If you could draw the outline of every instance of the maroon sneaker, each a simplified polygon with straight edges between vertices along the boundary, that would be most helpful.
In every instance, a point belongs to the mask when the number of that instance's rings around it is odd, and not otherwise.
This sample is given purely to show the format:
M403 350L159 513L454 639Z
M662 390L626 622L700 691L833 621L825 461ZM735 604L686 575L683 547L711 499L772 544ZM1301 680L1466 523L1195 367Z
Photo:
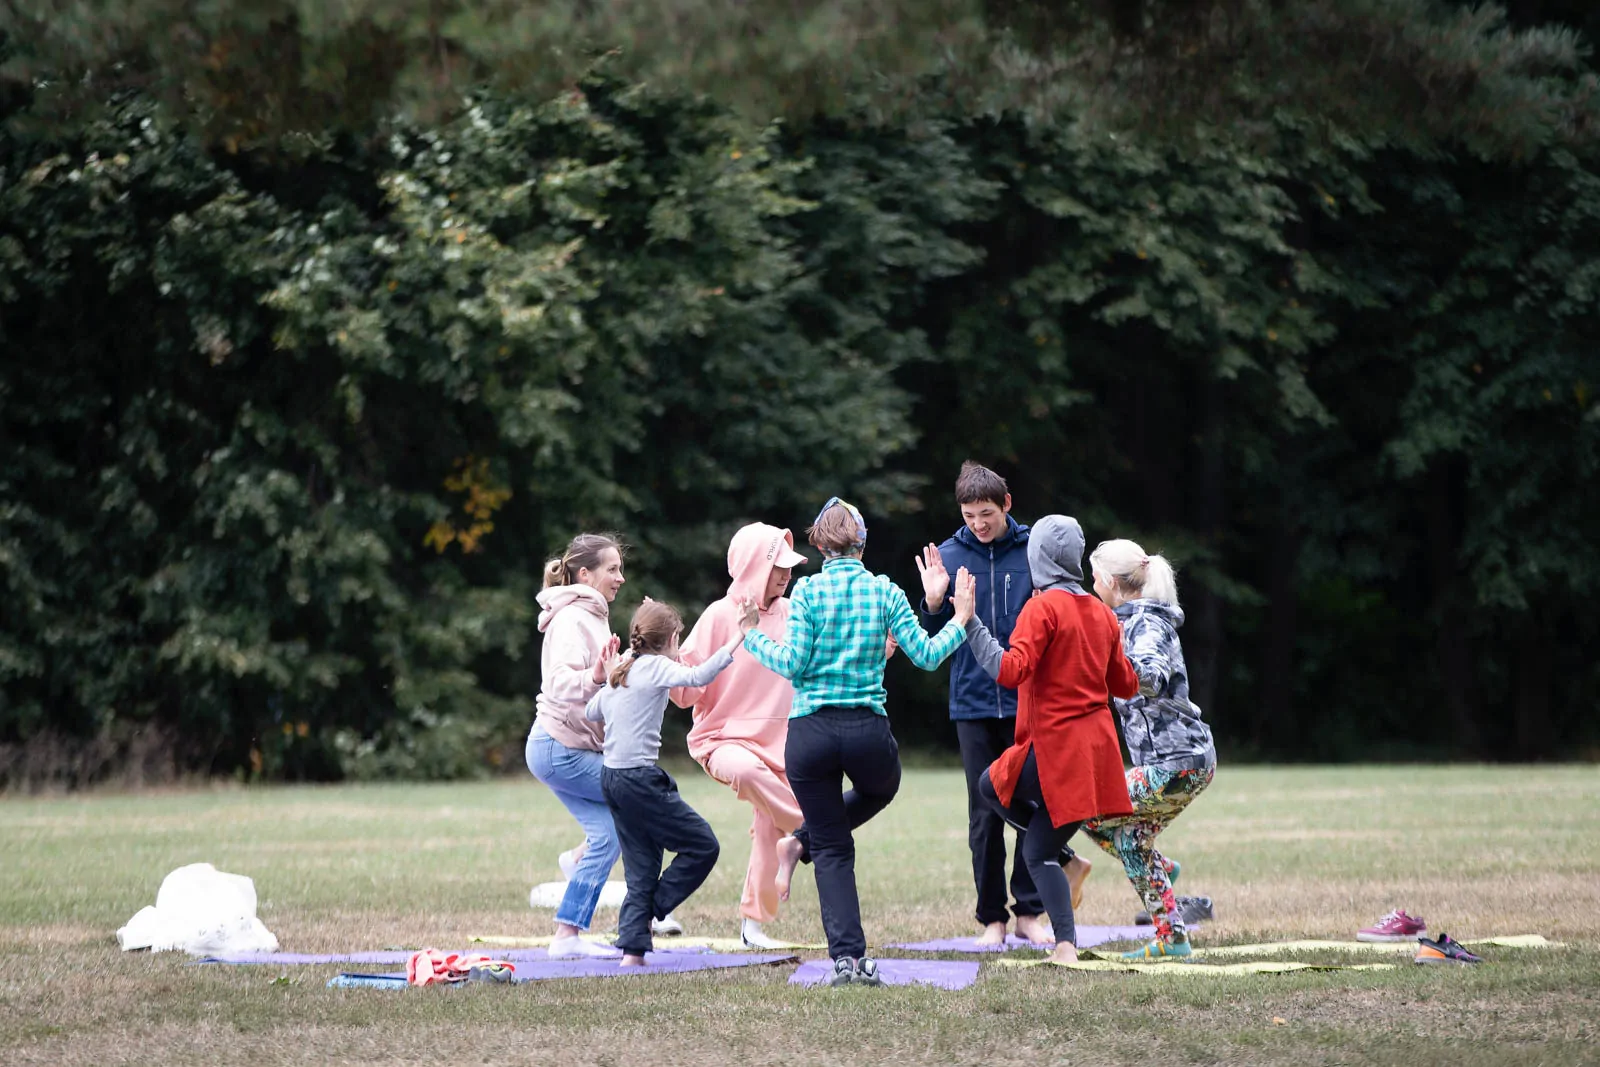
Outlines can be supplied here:
M1371 926L1359 930L1356 936L1357 940L1363 942L1401 942L1414 940L1426 931L1426 923L1420 918L1414 918L1408 915L1402 910L1398 909L1387 914Z

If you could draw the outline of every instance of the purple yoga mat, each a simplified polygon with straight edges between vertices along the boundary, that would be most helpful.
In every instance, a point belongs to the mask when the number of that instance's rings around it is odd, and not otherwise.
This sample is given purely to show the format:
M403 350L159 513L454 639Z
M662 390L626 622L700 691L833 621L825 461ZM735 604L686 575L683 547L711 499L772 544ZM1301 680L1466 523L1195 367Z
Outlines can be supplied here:
M980 967L977 962L957 961L877 958L878 973L886 986L927 985L949 990L959 990L974 984ZM811 986L825 983L832 973L834 964L830 959L804 962L790 977L790 984Z
M646 964L642 967L621 968L618 961L592 958L552 960L544 959L523 962L518 965L512 979L515 984L546 980L593 977L618 977L744 967L796 961L796 956L777 954L732 954L669 952L646 954ZM330 987L371 987L395 989L409 989L404 971L378 974L340 974L329 982ZM446 987L459 988L460 982Z
M321 964L328 963L405 964L412 955L412 951L398 950L335 954L249 953L213 955L198 959L195 963L248 964ZM464 952L517 963L536 962L585 962L581 960L574 961L549 960L547 948L496 949L488 946L477 946ZM686 956L705 956L710 951L700 946L665 946L650 953L646 959L659 955ZM615 965L616 957L597 961Z
M722 954L706 952L664 951L646 953L644 967L621 968L617 960L585 958L581 959L542 960L518 964L514 978L517 983L553 979L588 977L624 977L645 974L671 973L762 965L794 961L798 957L782 954Z
M891 944L886 947L899 950L939 952L991 953L1023 948L1045 950L1050 947L1009 935L1003 945L978 945L976 936L941 939L910 943ZM1150 926L1105 926L1077 925L1076 930L1076 943L1079 948L1088 948L1118 940L1145 940L1154 935Z

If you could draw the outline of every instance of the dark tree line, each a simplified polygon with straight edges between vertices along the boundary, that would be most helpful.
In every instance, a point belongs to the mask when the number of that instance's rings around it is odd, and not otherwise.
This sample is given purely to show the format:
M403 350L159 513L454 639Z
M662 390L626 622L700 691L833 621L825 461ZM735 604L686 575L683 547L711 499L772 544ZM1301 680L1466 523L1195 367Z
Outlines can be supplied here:
M1128 123L1087 98L1046 108L974 98L950 72L912 68L916 107L891 109L860 93L764 126L741 103L638 84L641 69L605 60L559 92L486 80L443 111L379 107L420 97L375 92L361 116L315 109L244 132L251 108L169 91L192 57L126 53L117 78L55 86L36 77L56 37L7 38L0 110L0 776L92 779L153 745L176 768L280 776L466 775L515 757L538 681L532 602L542 561L579 528L619 528L633 544L625 599L648 593L694 608L721 594L727 537L752 517L801 528L831 492L857 499L873 527L867 562L913 585L912 552L956 526L949 486L962 458L981 458L1010 478L1020 518L1067 510L1097 539L1129 535L1178 562L1194 691L1229 755L1293 759L1424 757L1552 758L1593 754L1600 516L1591 487L1600 461L1600 160L1591 138L1594 82L1580 55L1587 11L1515 4L1510 29L1433 4L1366 4L1365 40L1433 42L1404 68L1427 85L1464 63L1482 75L1445 118L1426 100L1393 99L1383 119L1279 106L1218 127L1206 100L1190 101L1188 130ZM898 666L890 682L898 733L913 744L945 743L942 680ZM1313 18L1320 6L1239 3L1235 19ZM1151 63L1172 63L1162 39L1099 23ZM1307 85L1339 74L1302 54ZM137 26L95 40L132 47ZM1424 14L1458 30L1422 36Z

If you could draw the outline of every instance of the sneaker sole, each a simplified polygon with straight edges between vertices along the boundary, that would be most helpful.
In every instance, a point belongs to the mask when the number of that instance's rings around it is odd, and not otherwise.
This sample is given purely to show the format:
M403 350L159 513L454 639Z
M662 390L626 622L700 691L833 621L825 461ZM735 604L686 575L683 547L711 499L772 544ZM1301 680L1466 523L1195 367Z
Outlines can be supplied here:
M1413 962L1420 965L1473 965L1476 961L1463 960L1445 957L1417 957Z
M1425 930L1420 930L1413 934L1401 935L1383 935L1364 932L1358 932L1355 939L1359 942L1370 943L1396 943L1414 941L1417 937L1425 934Z

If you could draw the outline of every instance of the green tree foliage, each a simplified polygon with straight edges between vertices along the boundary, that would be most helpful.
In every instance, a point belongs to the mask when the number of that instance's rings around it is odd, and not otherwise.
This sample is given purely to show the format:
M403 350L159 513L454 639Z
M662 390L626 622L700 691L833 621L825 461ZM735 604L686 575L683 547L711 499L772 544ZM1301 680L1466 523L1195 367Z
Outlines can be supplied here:
M1082 517L1091 539L1131 535L1180 562L1194 691L1228 752L1327 758L1390 754L1557 755L1594 743L1596 586L1597 328L1600 169L1577 76L1539 74L1488 127L1484 101L1418 127L1412 103L1354 136L1356 114L1262 106L1258 135L1179 139L1109 128L1087 99L1079 114L1042 122L936 78L910 117L857 98L830 117L760 127L713 98L661 92L605 72L550 93L483 89L433 123L409 116L269 137L220 106L198 127L150 87L101 94L99 107L63 114L49 88L11 86L0 148L0 747L51 737L117 739L146 723L179 737L178 765L277 776L468 774L516 747L537 686L533 605L542 561L578 529L618 528L634 547L616 625L645 592L694 608L722 593L727 536L753 518L800 528L834 491L868 508L871 563L914 588L913 550L956 525L948 488L961 458L983 458L1011 477L1020 518L1060 509ZM945 740L941 679L891 665L897 731L911 743ZM1484 28L1473 63L1522 79L1531 44L1474 9L1451 24ZM1344 19L1424 10L1397 1L1340 7ZM1313 6L1239 4L1263 18L1307 17Z
M668 90L706 91L758 120L843 114L864 103L877 115L1025 110L1040 118L1084 117L1110 129L1144 128L1185 136L1270 135L1283 115L1315 123L1329 135L1420 146L1451 138L1478 152L1531 151L1591 126L1596 80L1581 76L1582 49L1572 29L1559 25L1508 26L1500 6L1414 0L830 0L798 5L780 0L623 0L529 4L510 0L227 0L9 0L0 7L0 31L17 49L3 71L70 111L118 86L151 91L218 143L243 144L336 126L365 130L384 117L453 110L465 90L488 84L501 91L548 96L576 85L599 55L611 56L617 75Z
M5 737L15 742L47 728L85 734L152 719L178 728L195 748L183 760L204 767L254 766L266 774L305 733L307 774L322 760L354 773L458 774L482 765L483 754L529 717L530 603L544 559L582 526L639 529L638 561L661 575L717 556L730 519L790 509L820 493L822 476L847 477L874 501L873 468L912 439L891 370L921 350L882 320L882 292L830 293L811 276L783 221L801 209L796 167L716 113L597 83L540 105L478 102L442 130L397 131L382 143L303 142L291 163L237 158L220 167L137 100L123 100L67 142L10 141L0 191L6 451L0 557L11 606L0 642ZM846 206L855 222L883 231L872 204ZM826 455L827 470L796 474L794 455Z

